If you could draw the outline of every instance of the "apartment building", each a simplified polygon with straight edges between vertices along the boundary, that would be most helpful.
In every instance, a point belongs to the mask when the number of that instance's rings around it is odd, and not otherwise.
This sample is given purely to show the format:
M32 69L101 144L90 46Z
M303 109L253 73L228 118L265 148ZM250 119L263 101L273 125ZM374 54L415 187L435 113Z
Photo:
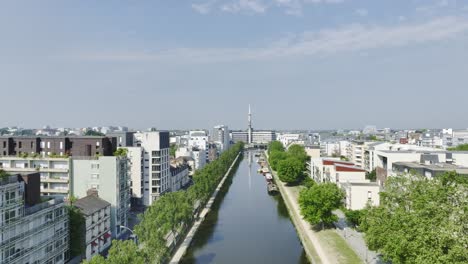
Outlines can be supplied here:
M361 168L357 167L351 162L343 161L339 159L323 158L311 158L309 168L311 177L318 183L325 182L331 182L335 183L339 185L346 182L369 182L365 178L366 171Z
M187 147L190 149L196 149L199 151L199 155L198 155L200 159L204 159L204 163L208 163L209 162L208 157L208 145L209 147L208 137L207 133L204 131L190 131L189 134L188 142Z
M113 238L117 238L121 236L124 230L120 230L120 226L127 226L128 222L128 215L130 208L130 180L127 157L103 156L98 157L73 158L72 169L75 172L72 181L72 194L78 198L86 197L91 189L98 192L101 198L111 204L110 218L111 228L111 233Z
M378 206L380 202L380 198L379 195L381 188L377 183L373 182L346 182L341 184L341 188L345 193L345 207L350 210L360 210L366 208L366 206Z
M20 136L16 137L0 137L0 156L15 156L19 155L28 156L35 156L39 155L43 157L48 156L92 156L96 155L111 156L116 149L116 138L108 137L84 136L60 137L40 137L34 136L30 137L24 136Z
M33 157L0 156L0 168L11 174L22 173L39 173L41 182L40 190L42 195L47 196L52 196L60 198L67 197L70 191L70 180L72 176L70 168L70 158L63 158L41 157L42 156Z
M84 258L89 261L93 256L97 255L111 246L111 225L110 221L111 217L111 204L108 202L98 197L97 193L93 193L74 202L73 206L77 207L82 212L85 222L84 230L85 234L85 238L84 242L85 254Z
M228 126L224 125L218 125L213 128L211 136L211 141L219 146L219 148L220 152L224 152L226 150L230 147L230 139Z
M126 147L127 151L127 156L129 163L129 170L131 182L130 181L131 197L131 205L142 205L144 197L145 189L145 185L149 187L149 180L144 178L144 151L142 147Z
M170 146L169 141L169 132L165 131L151 131L149 132L143 132L135 133L134 146L143 148L143 177L144 187L143 204L147 206L151 205L159 196L171 190L170 167L170 157L169 150Z
M68 212L62 200L58 199L50 199L41 203L40 194L40 177L38 173L27 175L13 175L0 178L0 227L1 231L0 250L1 254L0 259L0 263L18 264L33 263L61 264L66 262L69 257L69 226Z
M107 137L115 138L116 140L117 147L131 147L135 144L133 144L134 136L135 132L121 131L114 131L106 134Z
M190 183L189 170L189 165L186 163L180 163L180 160L172 160L171 163L170 167L171 177L171 191L173 192L178 191L184 188Z

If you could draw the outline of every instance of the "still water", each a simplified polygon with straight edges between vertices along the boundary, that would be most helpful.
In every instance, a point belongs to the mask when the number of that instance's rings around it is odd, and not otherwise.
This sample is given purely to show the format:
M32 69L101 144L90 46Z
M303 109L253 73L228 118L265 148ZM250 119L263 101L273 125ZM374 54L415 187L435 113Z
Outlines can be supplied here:
M209 214L198 231L186 255L181 263L227 263L293 263L308 263L305 253L301 245L289 216L281 195L273 196L268 195L265 178L257 172L259 166L255 161L259 158L254 157L254 152L246 152L243 159L233 177L227 180L214 205L213 209Z

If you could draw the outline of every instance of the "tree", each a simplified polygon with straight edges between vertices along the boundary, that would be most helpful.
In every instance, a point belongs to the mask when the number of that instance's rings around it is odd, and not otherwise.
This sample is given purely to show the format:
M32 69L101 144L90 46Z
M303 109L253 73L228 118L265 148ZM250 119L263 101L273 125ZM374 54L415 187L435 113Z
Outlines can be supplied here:
M0 171L0 178L4 178L9 176L9 174L3 170L1 168Z
M299 199L300 206L303 217L312 224L322 224L322 229L325 225L329 225L336 221L338 217L331 212L340 207L345 196L343 192L333 183L320 183L322 184L317 184L308 189L304 189L300 192Z
M376 171L375 169L370 172L366 173L366 179L368 179L372 181L376 181Z
M95 255L90 261L84 261L83 264L110 264L110 263L106 261L106 260L103 256L99 255Z
M100 132L89 129L84 133L84 136L104 136L106 135Z
M284 152L284 148L282 143L278 141L273 141L269 144L268 149L268 154L270 155L272 152L277 151Z
M68 206L69 218L69 225L70 241L69 239L70 247L70 253L71 257L79 256L84 254L86 249L85 248L85 244L86 240L85 235L86 234L85 219L81 211L76 207L72 206Z
M365 239L370 249L380 251L386 260L396 264L403 263L468 263L468 252L466 248L468 244L468 216L466 212L468 207L468 187L466 182L461 181L455 172L451 172L431 180L419 175L402 175L390 177L386 182L385 191L380 193L380 205L369 209L362 219L361 229L365 231Z
M298 159L293 157L289 157L288 159L282 160L279 161L277 166L278 168L278 175L280 180L289 184L292 183L298 182L302 177L303 173L303 163Z
M171 157L175 157L176 156L177 146L176 144L171 144L170 147L170 155Z
M112 246L109 251L109 254L107 260L108 263L131 264L143 264L147 263L145 257L141 253L137 245L131 240L119 241L121 240L112 240Z
M446 148L448 149L446 150L453 151L468 151L468 144L462 144L460 145L459 145L455 147Z
M296 158L302 161L302 162L306 162L308 158L308 156L303 146L295 144L292 144L288 149L287 153L291 156Z
M359 226L361 223L363 216L365 213L365 209L361 210L346 210L345 213L346 218L349 223L354 226Z
M278 150L271 152L270 156L269 157L269 163L271 167L273 170L277 170L278 168L277 166L280 161L287 159L289 155L286 152L282 151L276 151Z
M126 148L118 148L113 154L115 155L113 156L122 157L126 157L128 153L128 149Z

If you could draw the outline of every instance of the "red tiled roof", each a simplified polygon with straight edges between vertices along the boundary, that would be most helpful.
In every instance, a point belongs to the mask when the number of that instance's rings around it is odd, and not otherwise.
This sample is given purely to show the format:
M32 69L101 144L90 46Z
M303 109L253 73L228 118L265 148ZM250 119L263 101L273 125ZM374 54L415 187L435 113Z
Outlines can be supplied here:
M365 172L365 170L361 168L354 166L345 165L341 164L335 164L335 168L338 173L338 171L351 172Z

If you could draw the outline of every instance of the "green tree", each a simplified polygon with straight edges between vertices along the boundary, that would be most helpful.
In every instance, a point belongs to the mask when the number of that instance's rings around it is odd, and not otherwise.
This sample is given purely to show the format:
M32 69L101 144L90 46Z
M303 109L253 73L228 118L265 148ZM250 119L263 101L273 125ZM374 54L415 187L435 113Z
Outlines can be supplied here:
M112 264L106 260L103 256L99 255L95 255L90 261L86 261L86 260L82 263L84 264Z
M3 178L9 176L9 174L2 169L0 169L0 178Z
M365 214L366 210L364 209L362 210L346 210L345 213L346 218L349 223L354 226L358 226L360 225L364 214Z
M277 141L273 141L269 144L268 149L268 154L270 155L272 152L277 151L283 152L284 150L283 144L281 142Z
M278 168L278 176L280 180L289 184L297 182L301 179L302 179L303 173L303 162L298 159L293 157L289 157L288 159L282 160L279 161L277 166Z
M272 151L269 157L269 163L272 169L276 171L278 168L278 166L277 166L279 162L288 158L289 157L288 153L287 153L283 151Z
M70 237L69 241L70 247L70 253L71 257L79 256L84 254L86 249L85 248L85 244L86 240L85 235L86 233L85 224L86 226L85 219L81 211L76 207L72 206L68 206L69 218L69 231Z
M121 240L112 240L112 247L110 248L107 260L108 263L131 264L143 264L147 263L145 257L141 253L137 245L131 240L119 241Z
M104 136L106 135L100 132L89 129L84 133L84 136Z
M298 159L302 161L302 162L306 162L308 158L308 156L303 146L295 144L294 144L290 146L287 151L289 155Z
M338 217L331 212L340 207L345 196L343 192L333 183L320 183L322 184L317 184L308 189L304 189L300 192L299 201L301 212L304 218L312 224L322 224L322 229L325 225L329 225L336 221Z
M177 149L177 145L175 144L171 144L170 147L170 156L175 158L176 153Z
M380 193L380 205L369 209L362 219L361 227L365 232L365 238L369 248L381 252L386 260L396 264L405 263L468 263L468 250L466 250L468 243L468 216L467 212L468 206L468 189L466 183L461 182L455 172L451 172L431 180L419 175L404 175L391 177L387 180L384 191Z
M375 169L370 172L366 173L366 179L368 179L372 181L376 181L376 171Z
M446 150L453 151L468 151L468 144L462 144L460 145L459 145L455 147L446 148L448 149Z
M126 157L128 153L128 149L126 148L119 148L115 151L113 152L114 156L121 157Z

